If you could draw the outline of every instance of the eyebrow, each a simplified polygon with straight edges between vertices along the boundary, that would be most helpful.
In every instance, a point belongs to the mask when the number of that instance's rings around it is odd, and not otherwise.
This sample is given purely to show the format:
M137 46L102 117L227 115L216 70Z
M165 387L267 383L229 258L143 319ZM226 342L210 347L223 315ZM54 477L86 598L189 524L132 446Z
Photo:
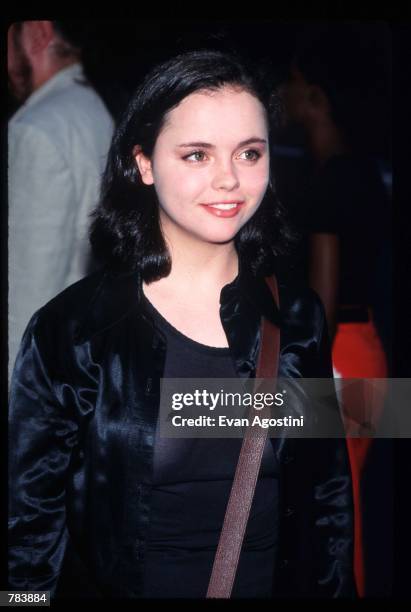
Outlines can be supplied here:
M176 146L181 147L199 147L211 149L216 147L210 143L202 142L192 142L190 143L183 143ZM254 143L261 143L265 144L268 142L264 139L256 137L253 137L241 142L236 146L240 147Z

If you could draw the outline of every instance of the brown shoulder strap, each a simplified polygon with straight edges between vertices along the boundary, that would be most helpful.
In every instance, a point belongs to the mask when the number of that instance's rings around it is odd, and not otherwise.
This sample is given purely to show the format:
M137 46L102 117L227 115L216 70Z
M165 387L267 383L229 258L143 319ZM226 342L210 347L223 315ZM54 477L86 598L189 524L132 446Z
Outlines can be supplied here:
M252 433L250 426L245 433L234 478L217 549L207 593L206 598L230 598L245 532L259 471L268 430L260 428ZM261 332L261 345L256 373L256 378L277 379L280 344L280 337L279 328L263 317ZM279 303L278 289L275 277L268 277L266 279L278 307Z

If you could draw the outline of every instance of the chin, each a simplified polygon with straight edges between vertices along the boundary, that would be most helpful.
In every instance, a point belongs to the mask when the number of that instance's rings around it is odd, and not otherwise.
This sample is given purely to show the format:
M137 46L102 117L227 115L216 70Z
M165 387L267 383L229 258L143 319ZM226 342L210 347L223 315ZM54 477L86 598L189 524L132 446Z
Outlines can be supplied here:
M230 231L226 230L214 231L205 232L197 237L206 242L217 244L222 244L233 241L239 230L241 229L240 227Z

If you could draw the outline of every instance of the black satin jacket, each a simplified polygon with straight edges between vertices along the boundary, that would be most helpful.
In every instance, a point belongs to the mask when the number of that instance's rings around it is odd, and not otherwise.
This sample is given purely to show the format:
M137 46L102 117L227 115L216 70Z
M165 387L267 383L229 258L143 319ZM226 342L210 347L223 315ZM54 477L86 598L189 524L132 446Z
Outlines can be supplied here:
M100 271L75 283L34 314L24 334L11 382L9 420L9 553L9 588L31 590L50 590L52 595L141 598L146 538L150 517L150 498L155 430L158 416L160 380L165 363L166 343L141 307L141 279L137 273L116 274ZM280 525L275 594L279 596L347 597L356 596L353 575L353 518L351 477L345 439L284 439L275 447L280 467ZM332 377L331 361L323 307L313 290L294 291L279 285L280 312L265 282L241 270L237 278L220 291L220 316L239 377L255 376L262 315L281 327L280 377Z

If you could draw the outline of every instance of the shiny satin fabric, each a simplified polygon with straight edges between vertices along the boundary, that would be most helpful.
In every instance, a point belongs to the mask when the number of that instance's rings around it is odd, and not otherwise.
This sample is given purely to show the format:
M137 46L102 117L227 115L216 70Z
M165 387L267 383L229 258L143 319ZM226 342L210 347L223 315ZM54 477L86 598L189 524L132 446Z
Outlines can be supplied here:
M141 305L141 279L137 273L117 274L101 271L74 284L34 314L24 334L11 381L9 419L9 588L48 591L55 597L141 597L145 547L150 517L150 497L154 443L159 407L160 380L164 368L166 349L165 340ZM280 536L274 588L275 597L352 597L356 595L353 577L353 518L351 477L345 439L271 439L280 465ZM312 290L296 291L279 285L280 312L263 279L255 279L241 265L238 277L220 291L220 315L238 377L255 376L262 315L281 327L280 377L332 377L331 358L322 303ZM296 386L295 410L303 413L307 404Z

